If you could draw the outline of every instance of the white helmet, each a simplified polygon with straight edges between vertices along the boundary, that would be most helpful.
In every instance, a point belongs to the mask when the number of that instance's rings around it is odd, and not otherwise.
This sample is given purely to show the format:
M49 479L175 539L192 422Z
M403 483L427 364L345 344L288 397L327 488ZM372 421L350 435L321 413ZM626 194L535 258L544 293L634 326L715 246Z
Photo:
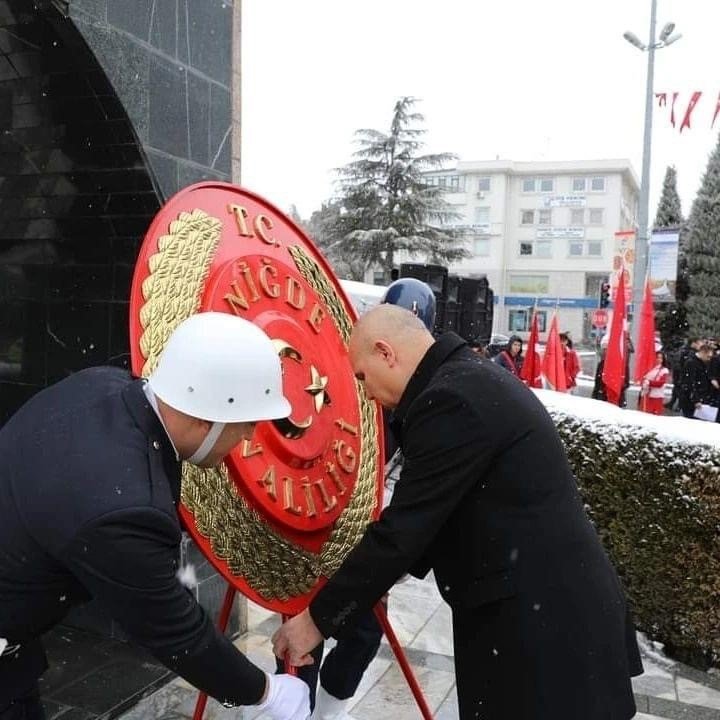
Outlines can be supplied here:
M281 361L270 338L256 325L237 316L218 312L207 312L193 315L179 324L170 336L154 370L147 381L154 394L171 407L189 416L217 423L231 423L267 420L288 417L291 412L290 404L283 394Z

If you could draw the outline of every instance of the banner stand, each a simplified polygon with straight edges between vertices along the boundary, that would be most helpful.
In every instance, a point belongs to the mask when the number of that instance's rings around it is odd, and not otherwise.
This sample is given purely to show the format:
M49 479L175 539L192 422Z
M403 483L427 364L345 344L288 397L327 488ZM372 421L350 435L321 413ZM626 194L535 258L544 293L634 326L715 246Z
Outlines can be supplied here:
M433 716L407 658L391 625L384 607L380 602L374 607L374 613L381 626L419 709L423 720L432 720ZM218 628L223 634L226 630L237 590L233 585L228 584L222 607L218 619ZM202 720L205 712L208 697L206 693L200 691L196 704L192 720ZM289 674L296 675L296 668L286 665L286 670ZM283 622L290 617L283 615Z

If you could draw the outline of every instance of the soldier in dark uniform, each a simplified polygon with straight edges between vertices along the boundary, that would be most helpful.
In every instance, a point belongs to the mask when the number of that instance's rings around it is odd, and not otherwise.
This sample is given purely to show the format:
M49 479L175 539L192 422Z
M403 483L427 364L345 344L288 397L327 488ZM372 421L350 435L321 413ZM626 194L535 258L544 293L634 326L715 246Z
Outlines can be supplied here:
M310 712L307 687L295 677L267 675L244 656L218 630L177 577L181 531L177 513L182 459L201 467L214 467L242 439L251 437L256 422L288 416L291 408L283 394L280 362L270 339L256 326L237 317L218 313L201 313L180 324L170 338L154 372L145 383L116 368L92 368L77 373L34 396L0 431L0 720L43 719L37 682L47 665L39 637L63 618L70 608L96 597L129 637L199 689L229 706L260 704L272 718L305 720Z
M583 508L577 486L554 423L535 394L494 363L478 358L455 333L445 333L436 342L419 320L399 308L381 306L368 312L356 325L350 343L350 357L356 377L363 382L367 396L394 410L393 427L406 459L391 502L305 611L283 625L273 636L274 652L281 657L287 651L295 664L309 662L308 652L324 637L341 636L405 571L421 577L432 568L440 592L452 611L456 679L460 720L627 720L636 714L630 677L642 672L638 647L620 582Z

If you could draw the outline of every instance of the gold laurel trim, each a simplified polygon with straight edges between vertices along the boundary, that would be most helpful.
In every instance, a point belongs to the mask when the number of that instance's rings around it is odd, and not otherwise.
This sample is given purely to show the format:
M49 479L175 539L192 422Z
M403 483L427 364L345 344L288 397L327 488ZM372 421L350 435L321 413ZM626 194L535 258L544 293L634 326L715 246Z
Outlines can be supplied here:
M158 252L148 258L149 274L142 284L142 292L145 302L140 310L139 317L143 332L139 341L141 353L146 360L141 373L146 378L154 369L160 353L177 325L199 309L202 293L213 257L220 239L222 227L221 221L199 209L194 209L191 213L181 212L176 220L170 223L169 234L161 236L158 241Z
M376 501L376 465L375 448L377 428L374 406L367 401L360 385L355 387L361 410L361 436L362 444L358 476L351 499L336 523L320 554L314 554L288 541L268 525L239 494L224 465L207 471L184 462L181 500L194 517L197 530L208 539L216 557L225 561L234 575L243 577L251 588L264 598L286 600L311 590L320 576L332 574L359 540L372 516ZM199 309L205 283L220 237L222 223L198 209L181 214L170 225L170 232L158 240L158 252L149 259L149 274L142 287L145 302L140 311L140 320L143 330L139 347L145 360L143 375L151 373L170 334L178 324ZM290 252L300 273L319 295L345 343L349 340L352 324L344 305L322 268L300 247L290 247Z

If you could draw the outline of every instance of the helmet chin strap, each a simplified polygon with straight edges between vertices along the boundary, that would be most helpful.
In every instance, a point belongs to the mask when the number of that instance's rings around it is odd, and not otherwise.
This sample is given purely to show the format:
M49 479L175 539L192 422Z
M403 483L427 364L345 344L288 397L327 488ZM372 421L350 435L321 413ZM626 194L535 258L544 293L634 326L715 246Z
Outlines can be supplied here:
M205 460L217 441L224 429L226 424L218 422L214 422L212 425L205 438L193 455L187 459L187 462L197 465Z

